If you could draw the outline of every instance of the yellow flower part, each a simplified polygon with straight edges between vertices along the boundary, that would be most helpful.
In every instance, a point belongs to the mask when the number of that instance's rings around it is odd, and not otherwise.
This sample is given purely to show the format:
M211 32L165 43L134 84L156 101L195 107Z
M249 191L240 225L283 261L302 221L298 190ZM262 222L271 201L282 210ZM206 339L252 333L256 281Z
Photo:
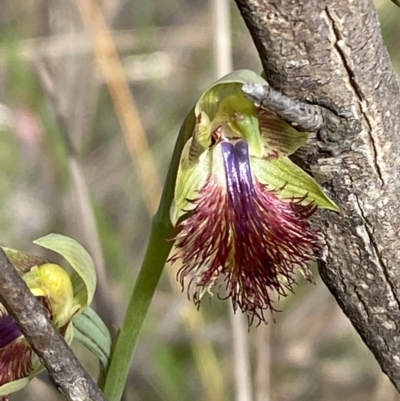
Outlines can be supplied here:
M96 277L94 265L91 257L83 247L71 238L55 234L51 234L35 241L35 243L58 253L66 259L71 268L71 274L61 266L40 257L5 247L2 248L10 261L23 278L33 295L37 297L47 312L49 317L69 344L73 338L72 318L86 309L92 300L96 284ZM44 368L23 335L18 325L0 303L0 400L7 400L9 394L19 390L29 383L31 379Z

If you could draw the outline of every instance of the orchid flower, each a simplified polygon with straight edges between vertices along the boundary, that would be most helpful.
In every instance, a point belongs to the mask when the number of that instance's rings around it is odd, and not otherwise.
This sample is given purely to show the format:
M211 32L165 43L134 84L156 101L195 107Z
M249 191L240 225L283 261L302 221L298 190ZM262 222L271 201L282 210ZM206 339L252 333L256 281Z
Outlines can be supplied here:
M186 122L187 141L181 156L171 213L171 223L179 230L176 237L175 252L170 261L181 260L182 265L178 273L178 278L183 287L187 284L189 297L199 306L204 293L212 293L214 286L219 297L231 299L235 311L239 308L248 315L250 325L254 320L265 321L265 310L274 311L272 291L283 297L293 290L296 270L301 271L307 279L311 279L309 265L320 246L318 234L308 220L318 207L338 211L336 204L327 197L315 180L290 160L289 156L307 142L308 134L297 130L267 110L258 106L248 99L242 91L244 83L253 82L268 85L263 78L251 71L239 70L226 76L211 86L199 99Z
M51 234L33 242L43 247L50 249L62 255L69 263L72 270L71 274L64 268L43 258L8 248L2 248L9 260L20 274L31 291L33 295L37 297L47 312L49 317L68 343L72 341L74 334L72 318L83 312L92 301L96 284L96 276L93 262L90 256L82 246L70 238L61 235ZM0 303L0 400L8 400L8 395L23 388L36 375L44 369L40 361L22 333L20 328L13 318L9 315L4 307Z

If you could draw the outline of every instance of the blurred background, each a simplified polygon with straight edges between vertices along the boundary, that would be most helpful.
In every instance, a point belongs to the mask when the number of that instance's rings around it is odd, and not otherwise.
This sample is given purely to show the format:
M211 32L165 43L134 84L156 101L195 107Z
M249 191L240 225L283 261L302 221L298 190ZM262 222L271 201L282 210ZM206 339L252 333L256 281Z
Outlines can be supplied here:
M166 0L162 2L134 0L86 0L70 1L30 0L20 1L2 0L0 14L0 230L0 244L38 253L31 241L52 232L61 233L77 239L89 250L95 260L100 278L94 306L113 332L120 325L146 246L152 214L156 208L178 130L183 118L199 96L229 64L218 58L218 43L232 50L233 69L246 68L261 72L261 66L249 34L232 1L229 8L216 8L217 1ZM400 398L315 272L316 286L300 278L296 293L278 304L282 310L268 326L252 327L249 333L243 321L230 317L230 302L204 299L199 313L174 281L176 267L167 266L154 299L135 355L124 401L231 401L394 401ZM400 72L400 10L388 0L376 1L382 24L383 35L395 68ZM60 399L46 375L42 375L23 391L10 397L12 401ZM77 344L74 348L91 374L97 375L97 360ZM219 30L223 26L229 26L228 36Z

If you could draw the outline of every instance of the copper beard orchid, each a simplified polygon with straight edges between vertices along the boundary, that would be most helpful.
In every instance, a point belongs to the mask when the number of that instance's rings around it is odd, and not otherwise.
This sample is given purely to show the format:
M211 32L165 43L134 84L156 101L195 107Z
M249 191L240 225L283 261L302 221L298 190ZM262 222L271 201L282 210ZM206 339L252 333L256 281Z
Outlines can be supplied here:
M52 234L34 241L35 243L59 253L69 262L73 271L71 275L63 268L42 258L19 251L7 248L3 249L8 258L21 275L33 294L39 299L48 313L55 326L63 335L68 343L72 342L73 334L72 318L82 312L91 303L96 285L96 276L93 262L89 254L75 241L67 237ZM44 369L36 355L23 335L19 327L12 317L8 315L6 310L0 303L0 400L4 401L9 399L7 395L21 389L37 374Z
M251 71L239 70L221 79L205 92L194 108L195 125L184 127L190 136L182 153L171 213L172 224L180 230L176 238L176 252L170 261L182 260L182 266L178 273L178 278L183 286L188 279L188 292L198 307L205 292L210 292L214 284L219 286L218 294L222 297L230 297L235 311L239 308L248 315L250 325L254 319L264 322L266 309L274 310L271 289L283 296L293 289L295 271L299 270L310 280L309 264L318 248L318 236L307 220L319 206L337 211L337 206L326 196L315 181L287 157L294 152L307 141L308 134L296 131L293 127L266 110L258 107L245 97L241 90L243 83L250 82L267 84L261 77Z

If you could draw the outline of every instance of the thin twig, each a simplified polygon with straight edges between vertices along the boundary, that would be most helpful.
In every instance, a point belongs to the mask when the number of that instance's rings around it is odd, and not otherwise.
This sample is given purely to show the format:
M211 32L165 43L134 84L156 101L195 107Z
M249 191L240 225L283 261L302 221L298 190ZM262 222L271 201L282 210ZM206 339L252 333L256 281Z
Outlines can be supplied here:
M323 110L320 106L308 104L299 100L291 98L276 90L268 85L263 85L255 83L247 83L242 87L243 92L254 102L274 113L284 120L295 126L301 131L319 131L325 124Z
M107 401L97 385L86 372L59 332L52 324L42 306L32 294L27 286L0 248L0 299L9 313L19 325L24 335L44 364L46 368L60 390L69 401Z

